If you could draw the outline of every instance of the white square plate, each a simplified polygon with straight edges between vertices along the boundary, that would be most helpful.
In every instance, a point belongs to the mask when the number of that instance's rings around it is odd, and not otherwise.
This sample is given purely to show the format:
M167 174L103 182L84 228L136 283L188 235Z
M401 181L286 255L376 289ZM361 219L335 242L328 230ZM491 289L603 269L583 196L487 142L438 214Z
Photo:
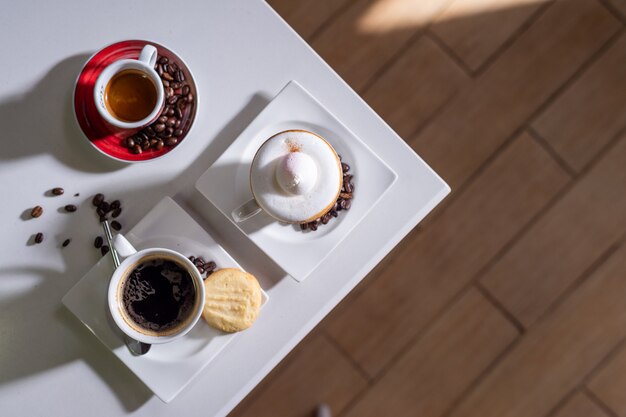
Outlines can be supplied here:
M396 173L320 103L295 81L290 81L205 173L196 181L196 188L278 265L299 282L304 280L337 246L380 200L397 178ZM341 212L326 225L320 225L317 231L301 231L299 226L278 222L263 212L242 223L236 223L231 216L232 211L252 198L249 182L249 169L256 151L264 141L274 134L289 129L305 129L318 134L325 138L351 167L350 173L354 175L355 192L350 211Z
M110 256L105 256L62 298L62 303L105 345L163 401L169 402L230 342L238 333L228 334L212 328L201 319L198 323L188 334L173 342L159 345L153 345L149 353L143 356L133 356L124 344L122 334L115 325L108 311L106 294L113 267ZM236 261L200 226L179 206L170 197L165 197L125 236L138 249L150 247L163 247L178 251L186 255L202 256L207 260L214 260L219 268L230 267L240 268ZM263 304L267 303L268 295L263 291Z

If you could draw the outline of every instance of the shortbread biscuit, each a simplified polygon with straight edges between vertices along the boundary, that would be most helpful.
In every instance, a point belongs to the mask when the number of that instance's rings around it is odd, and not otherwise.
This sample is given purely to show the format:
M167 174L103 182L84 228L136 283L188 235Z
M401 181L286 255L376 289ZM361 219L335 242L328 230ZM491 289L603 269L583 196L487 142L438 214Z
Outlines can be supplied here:
M205 303L203 311L203 318L211 326L226 332L235 332L243 330L251 326L257 318L261 303L262 297L260 285L254 276L241 270L233 268L226 268L215 271L204 280L205 292Z

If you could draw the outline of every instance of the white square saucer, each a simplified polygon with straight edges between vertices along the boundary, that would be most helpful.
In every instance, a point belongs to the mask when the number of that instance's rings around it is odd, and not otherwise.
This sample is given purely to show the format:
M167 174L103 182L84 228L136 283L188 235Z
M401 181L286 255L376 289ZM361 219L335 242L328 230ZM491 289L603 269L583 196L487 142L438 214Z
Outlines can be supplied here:
M174 342L153 346L145 356L133 356L124 344L122 335L110 316L107 304L107 290L113 267L111 257L106 255L62 298L62 303L147 386L164 402L170 402L210 362L236 337L238 333L226 334L209 326L201 319L189 333ZM150 247L162 247L178 251L186 255L202 256L207 260L215 261L218 268L231 267L240 268L236 261L199 225L179 206L170 197L165 197L125 236L138 249ZM263 305L267 302L269 296L263 291Z
M360 223L389 189L397 178L396 173L366 145L307 91L295 81L290 81L203 175L196 181L196 188L250 239L276 263L297 281L302 281L347 237L355 226ZM263 212L242 223L236 223L231 216L232 211L252 198L249 182L249 169L256 151L263 142L274 134L289 129L305 129L318 134L325 138L351 167L350 173L354 175L355 192L350 211L341 212L326 225L320 225L317 231L301 231L299 226L278 222Z

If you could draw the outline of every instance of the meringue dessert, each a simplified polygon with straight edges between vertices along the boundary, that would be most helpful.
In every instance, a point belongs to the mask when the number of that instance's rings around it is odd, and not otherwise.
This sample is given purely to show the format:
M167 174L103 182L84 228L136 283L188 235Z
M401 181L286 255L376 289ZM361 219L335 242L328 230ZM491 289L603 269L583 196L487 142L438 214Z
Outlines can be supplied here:
M270 215L280 221L291 223L306 223L320 217L330 210L336 201L342 186L342 170L338 155L329 143L320 136L306 130L288 130L274 135L261 145L254 158L250 172L250 182L253 195L258 205Z

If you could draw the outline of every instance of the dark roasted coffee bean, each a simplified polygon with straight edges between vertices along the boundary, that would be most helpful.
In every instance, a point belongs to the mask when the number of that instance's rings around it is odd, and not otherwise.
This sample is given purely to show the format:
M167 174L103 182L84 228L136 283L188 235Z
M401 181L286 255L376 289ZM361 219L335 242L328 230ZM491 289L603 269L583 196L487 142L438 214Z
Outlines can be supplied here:
M183 100L180 100L178 103L178 107L182 110L184 110L187 106L187 102Z
M348 199L352 199L353 195L350 193L340 193L340 197L347 200Z
M165 115L169 117L172 116L174 116L175 112L173 107L169 106L168 105L167 111L164 112Z
M174 125L174 128L177 129L181 126L181 120L179 119L177 119Z
M162 123L158 123L154 128L155 132L159 133L164 131L166 126Z
M197 266L198 272L199 270L200 275L203 275L205 272L205 268L204 270L203 266Z
M317 223L315 222L310 222L308 225L309 229L313 231L316 231L318 227Z
M95 195L92 200L92 204L97 207L104 201L104 195L100 193L99 193Z
M164 72L168 72L169 70L169 65L168 63L164 63L162 64L163 70Z
M131 136L126 139L126 140L125 146L128 148L132 148L135 144L135 142L132 136Z
M301 230L303 230L303 231L308 229L308 223L301 223L300 226Z
M66 212L75 212L77 210L77 206L72 204L69 204L64 207Z
M194 97L192 93L189 93L185 98L186 101L190 103L191 102L194 100Z
M160 76L164 79L168 81L174 81L174 79L171 74L170 74L167 72L165 72L165 68L164 67L164 71L162 75Z
M164 115L162 116L160 116L157 120L159 124L165 124L165 123L168 119L168 117ZM159 131L158 129L157 132Z
M166 145L170 147L174 146L178 143L178 139L174 138L170 138L165 141L165 145Z
M106 214L107 213L111 210L110 204L108 202L104 201L98 206L98 208L103 211L102 212Z
M162 80L162 85L163 83L164 88L170 87L170 82L166 80Z
M123 208L119 207L115 209L114 209L112 213L112 217L115 218L119 217L122 211L122 209Z
M182 110L178 107L176 107L175 110L175 117L182 120L183 114Z
M80 193L76 193L75 192L74 197L76 197L80 196Z
M98 207L96 210L97 215L101 217L105 216L106 214L106 212L102 210L102 209Z
M101 236L97 236L94 241L94 246L99 249L103 244L103 238Z
M170 61L169 60L167 57L163 56L162 56L160 57L158 62L161 64L166 64Z
M182 83L180 82L173 82L169 85L175 90L180 89L182 87Z
M180 77L180 74L182 74L182 71L177 71L172 75L174 75L174 79L178 82L182 81Z
M342 208L345 210L349 210L351 206L351 200L343 200L342 203Z
M183 131L182 129L178 129L173 132L173 136L178 137L182 135Z
M122 229L122 225L116 220L113 220L110 225L114 230L118 231Z
M344 173L349 171L350 170L350 166L347 164L343 162L341 164L342 170Z
M141 146L142 150L146 150L150 148L150 142L148 141L144 141Z
M105 245L104 245L100 248L102 256L106 255L109 251L110 250L109 246Z
M170 138L173 134L174 129L168 126L164 132L164 138Z
M331 216L336 218L337 216L338 218L338 214L336 210L332 210L329 212Z
M201 266L205 263L199 258L196 258L193 262L196 267Z
M137 136L143 141L148 140L149 138L146 133L142 132L139 132Z
M39 244L40 243L43 241L44 237L43 233L40 232L36 234L34 239L35 243Z
M102 215L99 217L99 221L102 222L106 220L107 219L106 215Z
M205 265L205 269L210 270L214 270L216 267L216 263L214 261L210 261Z
M157 139L151 139L150 142L150 147L152 148L156 148L156 146L159 140Z
M35 206L31 211L31 213L30 213L33 218L37 218L41 216L43 213L43 208L40 206Z
M135 154L140 154L142 153L142 149L141 145L137 144L135 144L131 150L132 153Z
M62 244L63 247L67 247L70 243L71 241L72 240L68 238L68 239L65 240Z
M154 137L156 134L153 128L149 126L145 128L144 131L147 135L149 137Z
M174 104L178 101L179 97L178 95L173 95L167 99L167 103L170 104Z
M157 66L156 70L159 76L162 77L164 72L163 69L162 65L161 64L157 65Z
M189 94L190 92L190 87L187 85L183 86L183 87L181 92L183 96L185 96Z
M177 73L179 80L177 81L184 82L185 80L185 76L183 71L182 70L178 70Z
M176 122L176 118L175 117L171 117L170 118L169 117L165 123L167 125L165 126L172 127L174 126Z
M175 74L177 70L177 68L176 64L172 63L168 65L167 72L173 77Z
M326 213L325 215L321 217L321 223L323 224L327 224L329 221L331 217L330 213Z
M159 151L163 148L164 144L163 140L159 139L156 145L155 144L155 148L158 152Z
M114 201L110 203L110 206L111 210L114 210L122 206L120 200L114 200Z
M64 194L64 189L60 187L56 187L52 189L51 192L53 195L58 196Z
M165 97L166 99L172 97L175 93L173 88L171 87L167 87L165 90Z
M350 182L344 181L343 186L344 191L347 193L351 193L352 191L352 184Z

